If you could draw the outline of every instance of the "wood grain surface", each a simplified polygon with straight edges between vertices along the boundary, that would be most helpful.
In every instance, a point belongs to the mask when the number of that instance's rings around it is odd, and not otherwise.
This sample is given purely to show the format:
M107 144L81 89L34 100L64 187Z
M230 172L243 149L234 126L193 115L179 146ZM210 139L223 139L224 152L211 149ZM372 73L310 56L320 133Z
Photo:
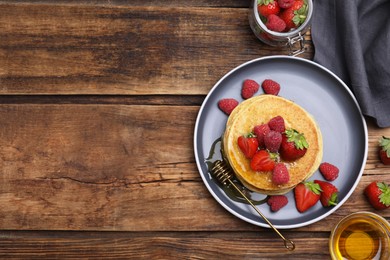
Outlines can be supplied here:
M149 94L207 94L211 87L226 73L243 62L269 54L279 54L281 49L266 46L256 39L248 26L248 8L178 7L155 7L143 6L129 7L82 5L41 5L0 5L0 12L0 65L0 77L1 81L0 94L98 94L140 95ZM281 52L287 54L287 49ZM304 56L310 56L310 51Z
M329 259L328 240L332 227L347 214L358 211L373 211L390 220L390 210L380 212L373 210L364 197L363 190L371 181L378 180L390 183L390 168L381 164L378 158L378 141L381 136L390 136L390 128L380 129L368 117L369 142L367 163L361 181L348 201L334 213L321 221L305 227L282 232L297 244L295 252L287 252L278 236L270 230L249 224L233 216L215 201L202 182L194 158L193 139L196 116L207 93L223 75L238 65L252 59L269 55L288 54L288 50L267 46L256 39L248 25L248 7L251 1L137 1L97 1L0 1L0 258L21 259L121 258L144 259L274 259ZM306 37L308 45L303 58L312 59L314 52L309 33Z

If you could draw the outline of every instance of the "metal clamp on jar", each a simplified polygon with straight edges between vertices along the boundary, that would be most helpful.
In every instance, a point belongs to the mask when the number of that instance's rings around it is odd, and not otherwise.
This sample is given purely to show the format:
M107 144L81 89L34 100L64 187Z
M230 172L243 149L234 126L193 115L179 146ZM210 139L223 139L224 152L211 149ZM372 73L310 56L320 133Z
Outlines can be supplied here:
M305 21L298 27L294 29L290 30L286 32L278 32L270 30L267 27L263 22L260 16L258 9L258 0L253 0L250 7L249 18L250 27L258 39L267 44L271 46L279 46L288 47L290 55L295 56L305 52L305 43L304 34L308 31L313 11L313 4L312 0L306 0L308 9Z

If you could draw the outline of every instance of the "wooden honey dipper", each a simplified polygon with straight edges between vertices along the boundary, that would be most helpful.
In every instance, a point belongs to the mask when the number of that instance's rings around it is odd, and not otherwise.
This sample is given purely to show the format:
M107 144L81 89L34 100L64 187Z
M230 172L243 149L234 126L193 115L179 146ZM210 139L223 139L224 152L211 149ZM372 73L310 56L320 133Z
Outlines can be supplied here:
M213 166L211 170L211 173L216 177L218 181L224 185L227 185L229 182L239 193L255 210L266 222L279 236L283 239L285 248L286 248L291 251L295 249L295 245L293 241L290 240L285 238L276 228L261 212L233 182L232 179L234 175L231 169L224 161L219 160L215 161Z

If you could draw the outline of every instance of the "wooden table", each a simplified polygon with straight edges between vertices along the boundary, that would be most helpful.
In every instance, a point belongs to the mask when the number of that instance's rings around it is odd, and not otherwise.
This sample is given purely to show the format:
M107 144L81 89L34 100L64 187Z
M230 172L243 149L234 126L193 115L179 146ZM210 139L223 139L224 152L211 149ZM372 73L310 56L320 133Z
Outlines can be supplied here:
M198 259L264 259L268 258L327 259L330 230L344 215L361 210L374 211L364 198L363 189L372 180L381 180L390 183L390 169L379 162L377 155L379 138L383 135L390 136L390 129L380 129L368 118L369 140L368 160L363 176L356 190L346 203L333 214L316 224L282 232L297 244L296 251L288 252L282 248L280 239L271 230L246 223L229 213L215 201L203 183L194 160L193 136L196 117L204 98L216 82L226 73L241 63L263 56L288 53L287 49L266 46L257 40L249 28L247 17L249 1L219 0L163 1L143 0L43 1L0 1L0 229L0 258L93 258ZM308 34L309 47L302 57L312 59L314 50ZM389 219L390 211L376 212Z

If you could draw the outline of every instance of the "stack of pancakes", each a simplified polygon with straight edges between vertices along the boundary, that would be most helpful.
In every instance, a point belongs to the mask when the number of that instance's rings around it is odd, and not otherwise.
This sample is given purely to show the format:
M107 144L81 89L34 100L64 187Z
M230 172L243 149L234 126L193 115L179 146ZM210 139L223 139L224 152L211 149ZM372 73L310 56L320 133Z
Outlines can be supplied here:
M322 159L323 151L322 136L319 128L311 115L298 105L291 101L281 97L272 95L261 95L246 100L237 106L229 116L223 138L223 154L235 173L237 178L250 190L269 195L283 194L288 192L301 182L309 178L318 168ZM305 155L293 162L284 162L288 169L290 176L289 182L281 185L277 185L272 182L272 172L261 172L253 171L250 166L250 160L246 158L240 149L237 143L238 136L250 134L256 125L265 124L272 118L280 115L284 118L286 129L292 128L304 134L309 146Z

